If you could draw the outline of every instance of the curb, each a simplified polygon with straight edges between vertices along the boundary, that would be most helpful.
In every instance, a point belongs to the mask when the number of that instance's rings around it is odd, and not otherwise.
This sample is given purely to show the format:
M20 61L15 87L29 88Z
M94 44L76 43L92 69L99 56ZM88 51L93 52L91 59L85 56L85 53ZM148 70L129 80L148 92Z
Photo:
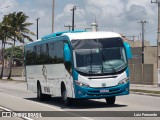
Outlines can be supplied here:
M149 96L160 97L160 94L147 93L141 92L135 92L131 90L130 91L131 95L132 94L145 95Z

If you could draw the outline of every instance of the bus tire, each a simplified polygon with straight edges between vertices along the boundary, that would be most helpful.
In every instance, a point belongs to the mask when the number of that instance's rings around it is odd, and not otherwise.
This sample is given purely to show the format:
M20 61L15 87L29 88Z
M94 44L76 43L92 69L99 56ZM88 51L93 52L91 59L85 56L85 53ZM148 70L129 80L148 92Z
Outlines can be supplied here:
M63 87L62 85L61 91L62 89L61 93L62 101L64 104L65 105L67 106L71 105L71 99L67 97L67 92L65 86Z
M41 101L44 99L44 95L42 93L41 86L39 82L37 85L37 98L40 102Z
M50 100L51 99L51 95L43 94L42 92L40 83L38 83L37 86L37 98L39 101Z
M112 105L115 104L116 98L114 95L113 97L109 97L105 98L108 105Z

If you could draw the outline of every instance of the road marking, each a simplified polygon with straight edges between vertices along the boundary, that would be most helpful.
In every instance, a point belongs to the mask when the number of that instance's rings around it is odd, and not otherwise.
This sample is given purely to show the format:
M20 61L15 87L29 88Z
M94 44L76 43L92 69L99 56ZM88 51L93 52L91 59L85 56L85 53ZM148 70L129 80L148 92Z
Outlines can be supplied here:
M39 105L42 105L46 107L48 107L57 110L57 111L62 111L75 116L75 117L78 117L83 119L86 119L86 120L95 120L87 117L83 117L73 113L70 113L70 112L58 108L60 108L54 107L52 106L52 107L48 105L40 103L34 101L27 100L16 96L10 95L9 94L1 93L0 94L2 94L2 95L7 95L14 98L22 99L22 100L30 101L31 102ZM33 119L27 117L27 119L24 116L25 120L33 120ZM7 109L7 108L6 108ZM9 110L9 109L8 109ZM7 110L6 111L7 111Z
M0 109L8 112L12 112L13 111L9 109L4 107L0 106ZM25 120L35 120L28 117L19 117L22 118Z
M11 112L12 111L8 109L1 106L0 105L0 109L1 109L5 111Z
M80 117L87 120L93 120L93 119L85 117Z

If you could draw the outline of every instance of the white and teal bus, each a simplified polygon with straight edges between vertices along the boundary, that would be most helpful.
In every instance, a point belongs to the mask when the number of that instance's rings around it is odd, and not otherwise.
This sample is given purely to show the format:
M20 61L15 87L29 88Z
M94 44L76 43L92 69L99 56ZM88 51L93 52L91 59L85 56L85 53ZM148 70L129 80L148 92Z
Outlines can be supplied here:
M108 105L109 104L114 104L117 96L125 95L129 94L129 76L128 59L132 57L130 47L126 42L123 42L122 38L119 34L111 32L88 32L79 31L75 32L61 32L42 37L41 39L34 42L30 43L25 46L25 65L26 73L27 89L37 93L37 97L39 100L43 100L52 96L62 97L64 104L68 105L72 99L98 99L105 98Z

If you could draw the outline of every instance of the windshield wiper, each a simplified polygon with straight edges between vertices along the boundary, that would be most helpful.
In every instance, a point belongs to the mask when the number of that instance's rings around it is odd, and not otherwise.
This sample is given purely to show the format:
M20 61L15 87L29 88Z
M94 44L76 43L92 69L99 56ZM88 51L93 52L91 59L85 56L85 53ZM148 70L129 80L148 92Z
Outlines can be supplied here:
M107 63L115 73L116 71L116 70L111 63L111 60L107 59L107 61L105 61L105 57L103 51L102 52L102 59L104 62L108 62ZM103 64L102 63L102 65L103 65ZM102 68L103 68L103 67L102 66Z
M109 66L110 64L110 66L115 73L116 71L116 70L111 63L111 60L108 59L107 62Z

